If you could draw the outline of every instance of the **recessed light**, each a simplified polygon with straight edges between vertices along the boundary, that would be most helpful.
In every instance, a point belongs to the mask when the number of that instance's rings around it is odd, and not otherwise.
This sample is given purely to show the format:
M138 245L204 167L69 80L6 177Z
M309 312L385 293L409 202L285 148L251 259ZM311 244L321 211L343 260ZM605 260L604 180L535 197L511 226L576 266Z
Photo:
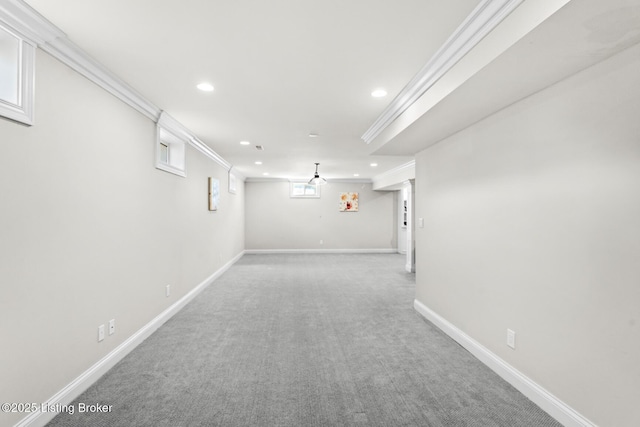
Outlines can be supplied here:
M378 98L386 96L387 94L386 90L380 88L375 90L371 93L372 98L373 97L374 97Z
M307 135L311 138L316 138L320 135L319 134L312 132Z
M270 174L268 172L264 172L263 174L264 176L268 176Z
M358 177L361 176L357 173L354 173L353 175L354 177Z
M240 141L240 144L243 145L249 145L252 144L248 141Z
M204 82L197 85L197 88L202 91L209 92L213 91L214 89L213 85L209 84L211 83Z
M261 165L264 164L260 161L255 161L255 164L257 165Z
M370 166L372 167L376 167L379 165L376 163L371 163Z

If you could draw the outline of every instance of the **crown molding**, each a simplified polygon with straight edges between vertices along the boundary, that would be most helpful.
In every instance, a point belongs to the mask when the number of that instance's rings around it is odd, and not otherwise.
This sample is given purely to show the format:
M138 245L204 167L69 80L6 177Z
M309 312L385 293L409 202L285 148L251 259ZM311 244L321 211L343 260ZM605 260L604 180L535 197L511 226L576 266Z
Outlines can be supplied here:
M247 183L268 183L285 182L289 184L290 180L286 178L282 178L256 177L247 177L245 181Z
M184 142L189 143L193 136L191 132L179 122L165 111L161 111L157 119L157 125L172 134L177 138Z
M362 139L369 144L440 79L445 74L463 57L468 53L505 18L525 0L483 0L439 49L434 55L402 90L363 135Z
M66 34L28 5L22 1L14 0L5 0L0 7L0 12L4 22L40 48L88 79L92 81L144 115L156 122L160 113L159 108L147 100L139 93L125 82L92 58L80 48L68 39Z
M200 152L227 170L229 172L233 166L207 145L199 139L187 128L165 111L161 111L156 124L163 129L169 132L182 141L188 143Z
M392 191L404 188L406 180L415 179L415 160L412 161L389 170L373 177L373 189L379 191Z
M270 183L278 182L297 183L301 183L308 182L308 179L298 178L267 177L266 177L247 177L245 181L249 183L254 182L272 182ZM334 184L344 183L351 184L371 184L372 180L366 179L334 178L327 178L327 184L325 185Z
M229 173L235 176L236 178L237 179L243 182L245 182L247 181L247 177L242 173L234 166L232 165L230 169L229 168Z
M334 183L353 184L372 184L372 180L371 179L363 178L338 178L334 179L327 179L329 185L330 184Z
M151 120L156 121L161 111L159 107L156 106L146 99L132 87L88 55L67 38L64 39L57 39L44 45L40 46L42 49L101 87Z
M5 23L30 42L79 73L159 125L180 139L190 144L203 154L216 162L227 170L231 169L232 165L199 139L189 130L171 116L149 101L132 87L91 57L69 39L67 35L35 10L21 0L3 0L0 4L0 21Z
M374 181L385 179L395 175L413 171L415 171L415 160L411 160L411 161L404 164L391 169L375 176L373 178Z
M1 20L18 32L24 37L28 39L35 45L43 45L49 41L59 38L66 38L66 34L28 5L21 1L13 0L5 0L0 3L0 14Z
M196 149L209 158L217 163L228 171L232 168L232 165L223 158L207 145L196 137L197 136L192 136L189 142Z

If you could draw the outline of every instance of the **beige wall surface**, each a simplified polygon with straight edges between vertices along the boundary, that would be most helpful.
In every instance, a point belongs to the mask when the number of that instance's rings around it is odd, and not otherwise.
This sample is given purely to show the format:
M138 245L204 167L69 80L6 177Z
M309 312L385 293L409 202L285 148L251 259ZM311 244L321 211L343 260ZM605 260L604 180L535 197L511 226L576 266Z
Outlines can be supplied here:
M0 230L0 401L43 403L176 301L239 254L244 249L244 185L239 180L237 195L227 193L227 171L192 148L187 148L187 179L155 169L154 164L155 124L92 83L39 50L37 54L35 126L27 127L0 118ZM209 212L207 208L207 180L209 176L220 179L221 195L219 212ZM97 327L116 318L116 333L97 343ZM0 414L0 425L13 425L26 414ZM165 297L165 285L171 285L171 297Z
M416 228L417 299L597 425L623 427L640 426L640 188L640 46L635 46L500 112L418 154L416 169L416 218L424 218L424 228ZM506 328L516 331L516 350L506 347Z
M372 190L372 185L361 183L331 182L321 187L321 199L306 199L290 198L290 183L282 181L246 182L246 236L245 245L247 250L294 249L314 250L357 249L395 249L397 245L397 216L395 196L394 192L377 192ZM340 212L338 208L339 204L339 195L343 192L359 192L359 212Z

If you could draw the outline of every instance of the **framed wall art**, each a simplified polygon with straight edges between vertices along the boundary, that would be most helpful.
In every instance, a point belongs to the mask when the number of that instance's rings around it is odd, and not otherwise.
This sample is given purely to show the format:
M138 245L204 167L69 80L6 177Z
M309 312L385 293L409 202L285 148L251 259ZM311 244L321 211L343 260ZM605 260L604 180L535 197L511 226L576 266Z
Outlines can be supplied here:
M209 176L208 181L208 207L209 211L217 211L219 203L219 197L220 193L219 188L219 180L216 179Z
M358 192L344 192L340 193L339 206L340 212L358 212Z

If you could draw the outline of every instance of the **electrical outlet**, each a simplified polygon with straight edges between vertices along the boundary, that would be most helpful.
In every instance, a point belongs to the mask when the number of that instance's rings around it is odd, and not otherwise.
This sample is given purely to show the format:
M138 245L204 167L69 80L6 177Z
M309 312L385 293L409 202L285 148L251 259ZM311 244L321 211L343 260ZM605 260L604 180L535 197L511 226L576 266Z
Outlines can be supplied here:
M109 335L113 335L115 332L115 319L111 319L108 324L108 331Z
M510 348L515 349L515 332L509 329L507 329L507 344Z
M169 297L170 295L170 285L166 285L166 297Z
M103 324L98 327L98 342L103 341L105 337L105 325Z

